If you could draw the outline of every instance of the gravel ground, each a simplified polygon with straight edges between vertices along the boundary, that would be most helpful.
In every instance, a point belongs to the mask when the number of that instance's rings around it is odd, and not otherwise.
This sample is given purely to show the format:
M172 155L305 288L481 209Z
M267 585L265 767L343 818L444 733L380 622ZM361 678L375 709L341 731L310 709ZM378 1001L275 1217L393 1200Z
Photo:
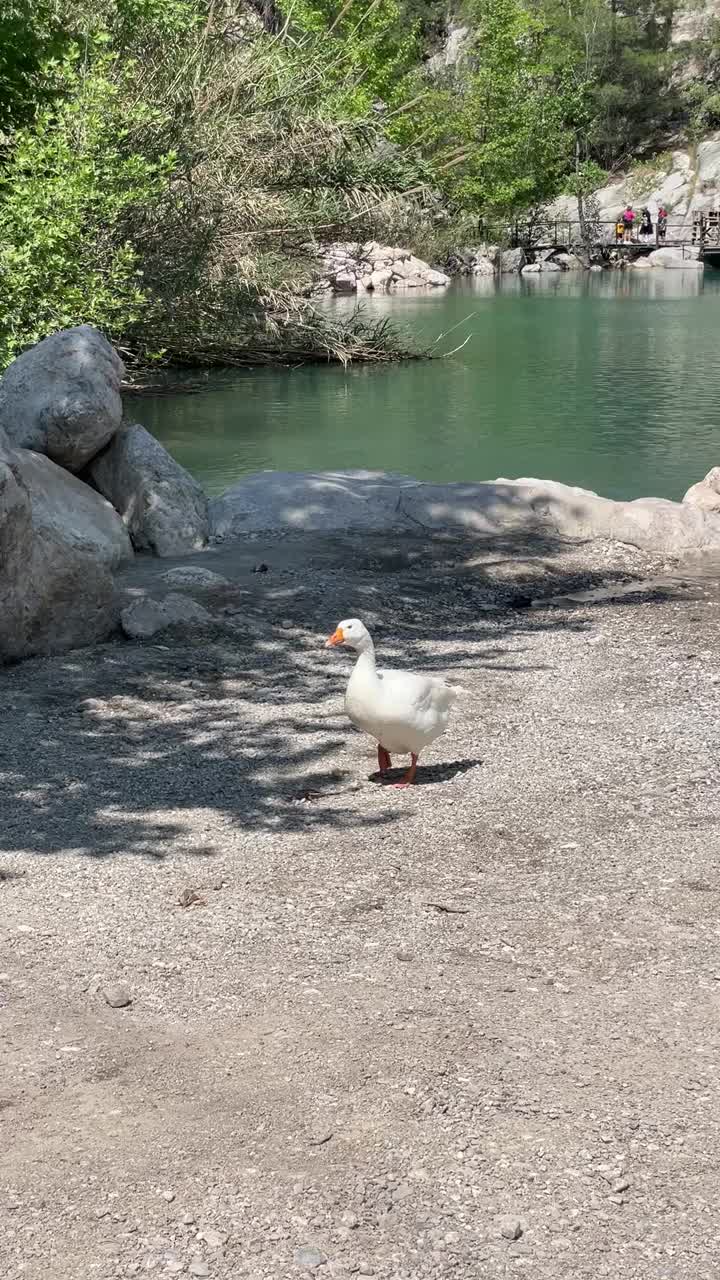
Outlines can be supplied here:
M263 1280L359 1275L391 1280L524 1276L547 1280L716 1280L720 1253L720 1035L718 591L714 582L618 585L666 571L624 548L496 547L404 538L401 544L298 536L262 539L202 559L233 585L195 597L213 605L219 625L198 638L177 633L147 646L118 643L5 671L0 678L0 851L0 1275L35 1280L103 1280L147 1274ZM448 735L433 746L415 788L400 792L372 780L373 749L343 718L341 696L350 660L320 645L339 618L357 612L373 625L383 659L452 673L468 687ZM527 607L532 600L605 583L597 599ZM156 583L159 567L138 565L123 582L130 594Z

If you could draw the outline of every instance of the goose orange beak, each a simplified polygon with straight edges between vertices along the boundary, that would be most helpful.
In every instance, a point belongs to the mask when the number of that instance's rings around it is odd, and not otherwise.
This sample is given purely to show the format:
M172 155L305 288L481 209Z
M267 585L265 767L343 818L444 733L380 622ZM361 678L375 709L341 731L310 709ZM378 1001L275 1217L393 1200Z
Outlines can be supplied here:
M327 639L325 647L332 647L343 644L345 638L341 627L337 627L334 633Z

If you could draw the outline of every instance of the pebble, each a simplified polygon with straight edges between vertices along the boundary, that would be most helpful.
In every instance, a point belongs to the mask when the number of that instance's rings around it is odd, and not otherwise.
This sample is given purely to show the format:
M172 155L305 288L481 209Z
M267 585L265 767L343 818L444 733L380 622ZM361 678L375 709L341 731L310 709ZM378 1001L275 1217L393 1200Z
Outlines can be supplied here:
M358 1217L353 1211L347 1210L341 1214L341 1224L351 1230L357 1229L359 1223Z
M175 1192L171 1190L166 1190L162 1192L162 1196L165 1201L169 1203L173 1202L175 1198Z
M629 1179L624 1178L616 1182L612 1187L613 1193L618 1194L628 1190L631 1186Z
M295 1251L294 1258L295 1265L306 1270L311 1270L322 1265L325 1261L325 1255L320 1252L317 1248L310 1246L304 1246L299 1248Z
M103 988L102 993L107 1004L113 1008L123 1008L132 1005L132 996L128 988L122 984L110 984Z
M222 1247L227 1237L213 1228L207 1227L200 1230L197 1237L199 1241L204 1241L210 1248L217 1249Z
M520 1219L512 1215L504 1215L498 1221L499 1232L502 1237L513 1241L519 1239L523 1234L524 1229L523 1224Z
M189 1271L192 1276L199 1277L208 1277L210 1274L209 1268L206 1262L201 1258L194 1258L190 1264Z
M395 1190L392 1197L394 1202L398 1203L408 1198L412 1195L412 1189L407 1182L403 1182Z
M396 953L396 957L399 961L406 962L411 962L414 958L414 953L408 950L398 950Z

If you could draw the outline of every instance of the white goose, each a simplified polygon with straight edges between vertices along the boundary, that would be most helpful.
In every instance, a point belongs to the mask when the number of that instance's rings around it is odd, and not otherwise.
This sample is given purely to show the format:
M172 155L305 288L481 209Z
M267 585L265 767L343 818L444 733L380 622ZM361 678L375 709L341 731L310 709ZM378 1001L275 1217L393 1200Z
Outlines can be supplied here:
M461 690L436 677L399 670L377 669L373 641L367 629L358 618L341 621L326 643L326 647L346 646L356 651L358 656L346 690L345 709L353 723L378 742L378 763L381 774L392 766L391 753L411 754L411 767L398 786L404 786L414 783L419 753L444 732L448 723L451 705Z

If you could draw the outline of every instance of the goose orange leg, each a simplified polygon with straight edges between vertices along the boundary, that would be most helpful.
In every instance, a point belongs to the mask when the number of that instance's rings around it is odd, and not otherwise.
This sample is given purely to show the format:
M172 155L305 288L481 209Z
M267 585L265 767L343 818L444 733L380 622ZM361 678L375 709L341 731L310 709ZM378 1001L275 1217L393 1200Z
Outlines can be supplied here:
M386 772L388 770L393 766L389 752L378 743L377 755L378 753L378 765L380 773Z
M398 782L394 784L397 787L402 788L412 784L415 782L418 759L418 757L415 753L411 753L411 764L410 768L403 778Z

